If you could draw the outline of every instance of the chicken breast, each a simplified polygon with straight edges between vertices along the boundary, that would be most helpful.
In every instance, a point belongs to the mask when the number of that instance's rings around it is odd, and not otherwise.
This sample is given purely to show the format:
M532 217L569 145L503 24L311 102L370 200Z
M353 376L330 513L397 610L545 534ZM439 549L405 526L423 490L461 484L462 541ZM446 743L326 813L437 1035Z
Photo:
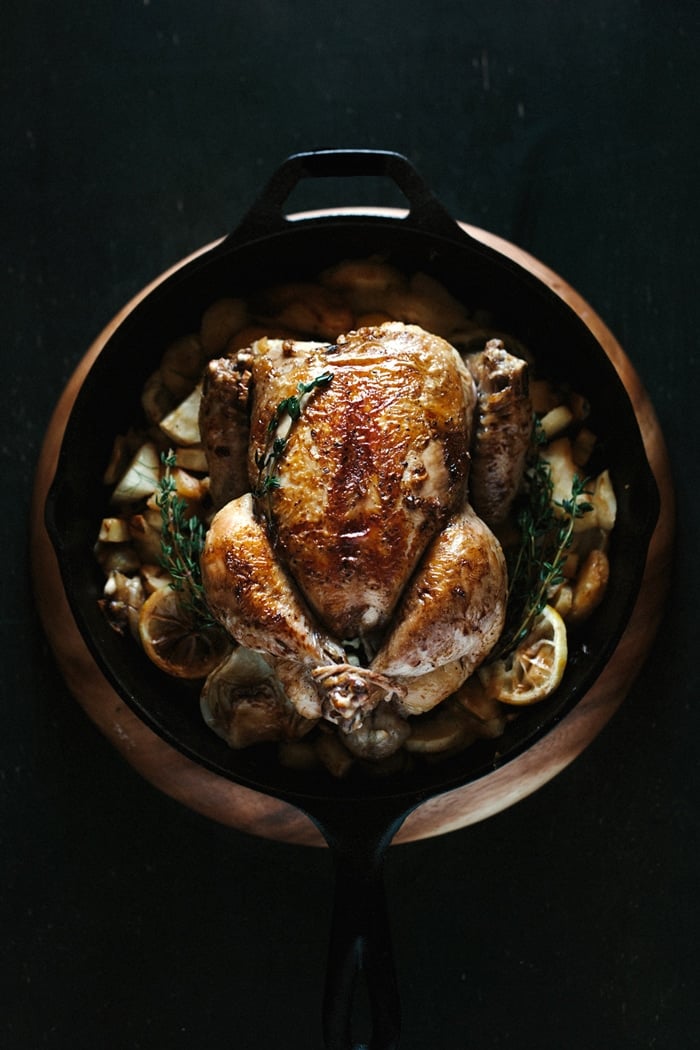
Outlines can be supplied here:
M331 374L330 380L309 392L300 417L286 430L284 449L277 464L275 485L259 503L274 530L276 549L313 610L336 638L353 638L384 629L407 582L427 545L465 498L471 425L476 394L472 378L453 346L415 326L389 323L349 333L332 346L261 340L252 359L251 482L259 489L259 469L285 422L279 406L321 376ZM279 421L274 433L270 434L270 419Z

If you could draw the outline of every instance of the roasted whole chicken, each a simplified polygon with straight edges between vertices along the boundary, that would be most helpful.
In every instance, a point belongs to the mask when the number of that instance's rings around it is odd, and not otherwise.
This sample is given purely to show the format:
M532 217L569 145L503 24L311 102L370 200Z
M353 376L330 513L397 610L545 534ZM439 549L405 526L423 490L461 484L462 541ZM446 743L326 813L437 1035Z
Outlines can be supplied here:
M276 684L274 703L284 708L288 734L299 735L322 719L337 724L350 748L364 754L400 745L407 716L426 712L454 693L491 651L503 629L508 578L501 545L492 530L505 518L520 483L532 424L525 362L510 355L497 340L464 359L450 343L414 325L390 322L345 333L333 344L264 338L242 351L208 363L199 421L217 511L210 525L200 566L208 604L215 617L241 646L255 652Z

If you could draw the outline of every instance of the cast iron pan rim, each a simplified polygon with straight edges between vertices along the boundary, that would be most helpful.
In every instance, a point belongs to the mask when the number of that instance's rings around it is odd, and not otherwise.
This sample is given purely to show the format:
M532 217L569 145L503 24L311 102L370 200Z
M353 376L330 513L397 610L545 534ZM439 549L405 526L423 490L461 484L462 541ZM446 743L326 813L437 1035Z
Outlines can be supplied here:
M335 780L328 774L306 776L280 766L271 779L267 770L261 777L229 768L186 743L146 709L104 655L91 630L69 568L62 555L63 542L53 512L62 473L65 469L69 441L63 438L55 478L46 503L46 525L55 548L68 600L82 635L102 671L131 709L167 743L200 765L240 785L304 806L304 802L335 799L358 800L396 799L415 804L427 798L476 781L514 760L553 730L576 705L600 673L624 632L641 583L646 544L640 545L639 565L633 566L633 576L639 586L630 589L624 609L617 622L617 630L606 639L606 645L593 657L589 668L568 691L565 701L541 719L536 717L534 726L503 754L492 753L466 772L459 769L459 758L445 760L444 765L360 781ZM137 303L106 341L79 392L65 432L67 437L79 412L81 399L89 396L90 386L98 375L100 358L138 321L144 310L150 310L177 284L187 281L194 273L232 252L277 241L284 236L297 236L300 229L358 226L363 231L372 226L404 231L411 237L421 236L438 245L464 247L506 269L537 293L568 313L568 321L578 326L584 339L600 345L580 317L550 287L515 261L471 237L455 224L454 235L410 226L410 215L400 219L361 212L350 214L325 213L302 219L287 220L287 227L240 242L235 232L175 270ZM647 538L651 535L658 508L650 507L648 519L643 526ZM609 361L610 371L619 384L620 379Z

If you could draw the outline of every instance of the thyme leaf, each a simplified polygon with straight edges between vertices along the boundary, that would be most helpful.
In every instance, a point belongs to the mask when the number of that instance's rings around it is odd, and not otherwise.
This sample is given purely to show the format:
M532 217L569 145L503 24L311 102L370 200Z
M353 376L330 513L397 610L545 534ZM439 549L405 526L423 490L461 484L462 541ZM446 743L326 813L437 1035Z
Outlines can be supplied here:
M550 590L564 581L563 569L573 538L575 522L593 509L592 504L581 497L587 493L588 479L574 475L570 496L560 500L554 500L550 466L538 453L537 449L543 442L537 439L539 428L535 426L534 451L526 474L527 482L526 501L516 517L521 541L508 558L509 582L506 625L500 641L490 659L500 658L513 650L529 633L547 602Z
M160 454L164 469L155 500L161 514L161 564L171 576L170 587L179 594L182 607L191 615L194 630L219 628L208 607L201 575L200 560L206 536L206 526L196 515L189 514L187 502L178 496L173 471L176 464L174 452Z
M286 448L292 426L300 418L310 396L315 390L325 387L331 382L334 374L330 371L325 371L308 382L300 382L297 387L297 393L283 399L276 408L267 426L268 439L264 452L256 454L255 461L259 472L254 494L259 497L267 497L268 507L268 520L272 520L269 499L271 492L280 487L279 462Z

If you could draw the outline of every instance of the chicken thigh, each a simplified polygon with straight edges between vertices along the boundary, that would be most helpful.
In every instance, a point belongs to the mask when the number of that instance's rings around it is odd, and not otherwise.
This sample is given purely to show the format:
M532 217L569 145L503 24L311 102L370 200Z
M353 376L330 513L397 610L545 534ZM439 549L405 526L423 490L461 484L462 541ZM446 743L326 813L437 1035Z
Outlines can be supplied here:
M503 628L507 585L505 562L497 539L468 503L468 479L477 390L472 374L451 344L414 326L393 322L343 335L332 345L263 338L235 358L210 363L202 405L202 437L211 462L220 450L247 448L248 492L241 479L217 485L225 502L211 523L201 564L208 605L238 643L265 654L299 713L308 718L323 717L352 732L383 700L406 712L425 711L455 690L487 655ZM249 423L243 421L240 405L247 403Z

